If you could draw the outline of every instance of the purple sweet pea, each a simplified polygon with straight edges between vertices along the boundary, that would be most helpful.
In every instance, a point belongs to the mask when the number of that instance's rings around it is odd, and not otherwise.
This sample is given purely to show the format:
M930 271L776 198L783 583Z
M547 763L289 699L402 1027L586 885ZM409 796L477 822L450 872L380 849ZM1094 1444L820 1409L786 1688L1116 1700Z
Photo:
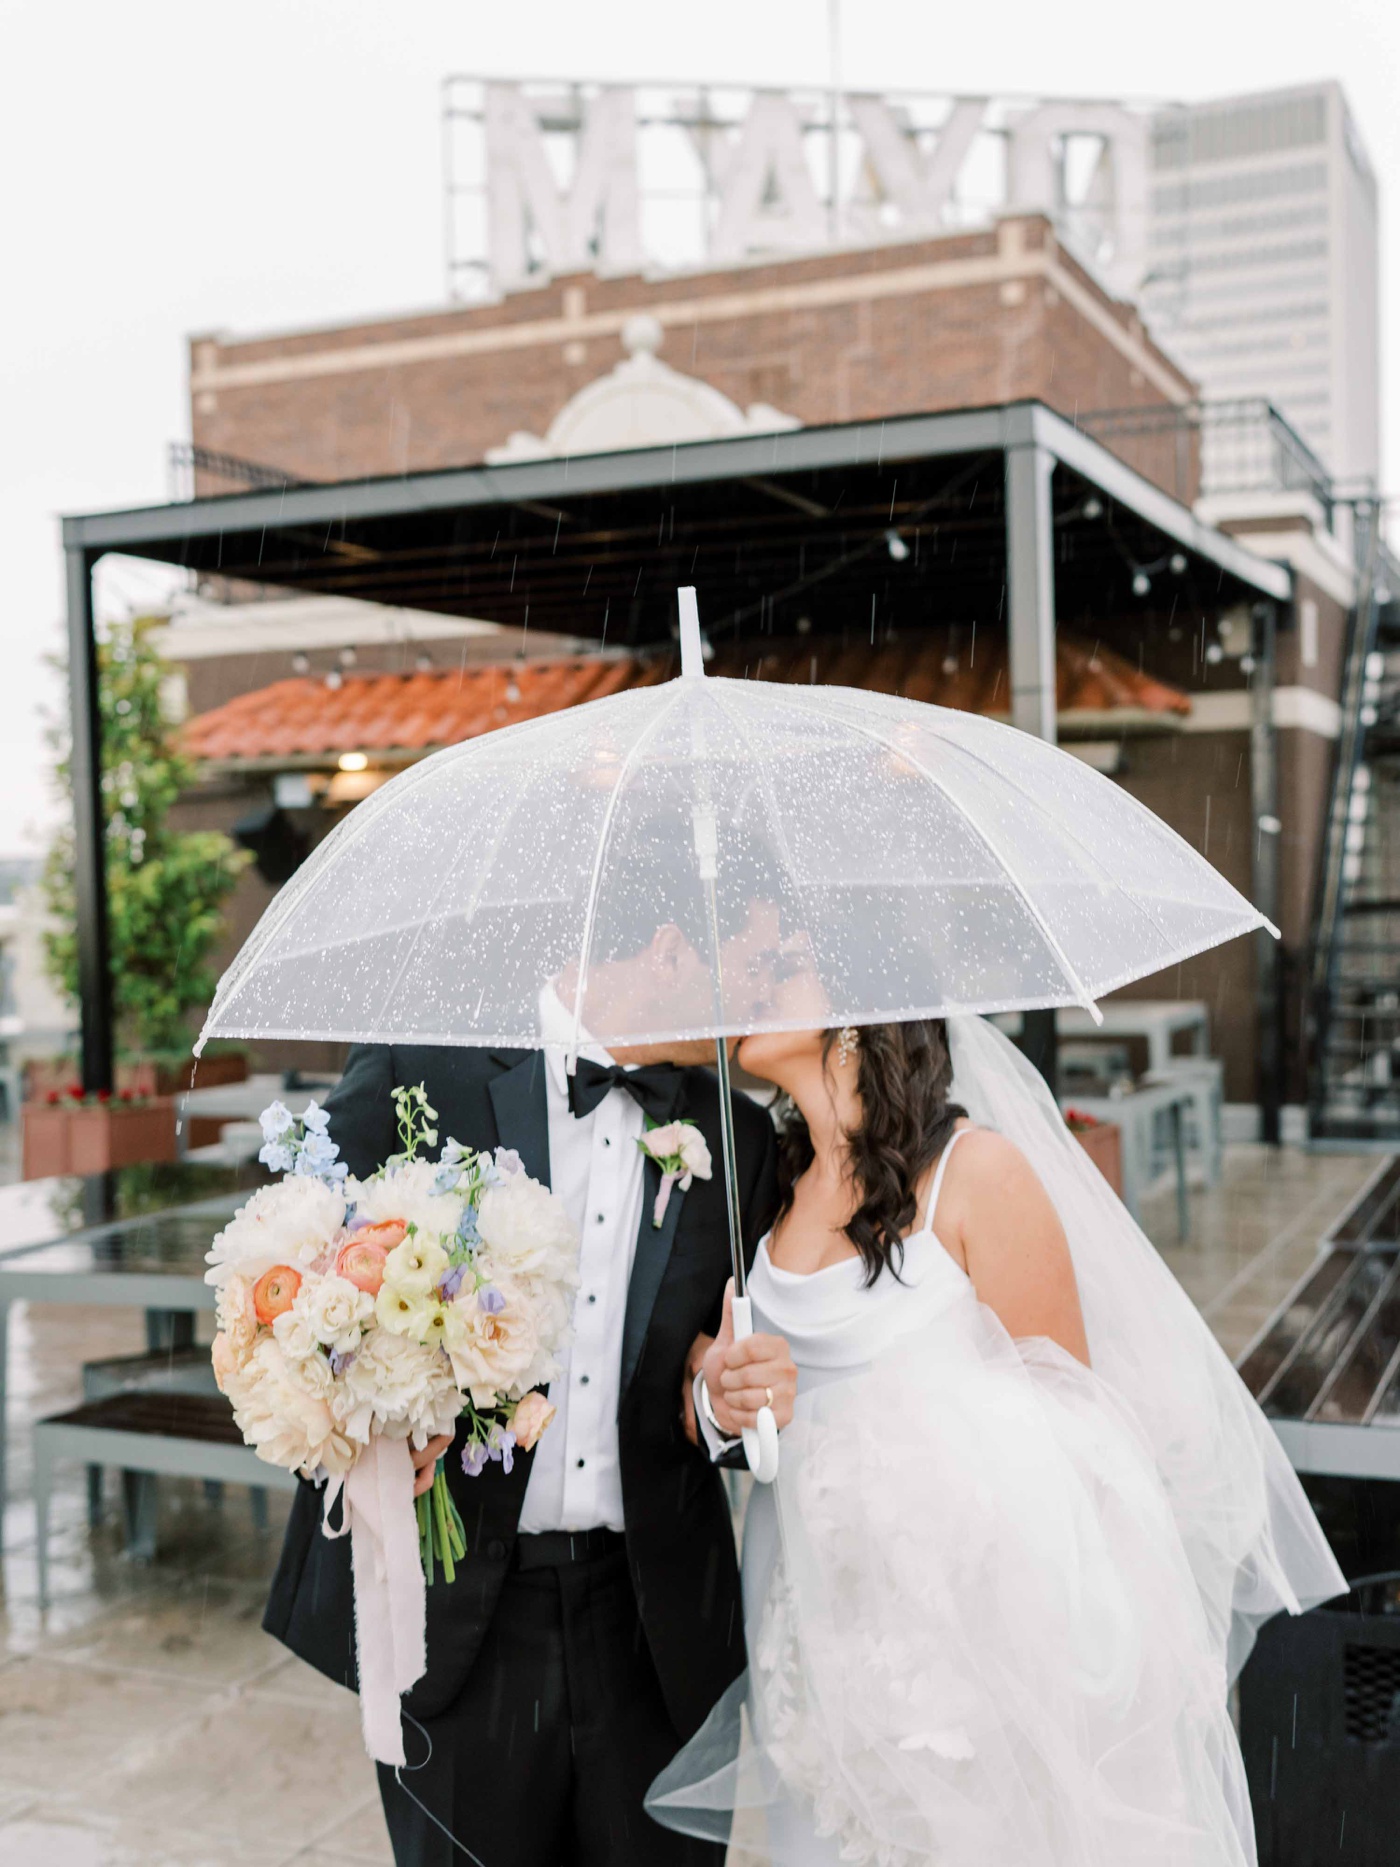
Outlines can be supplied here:
M356 1358L356 1350L342 1352L337 1350L330 1350L328 1356L328 1364L333 1375L339 1377Z
M468 1442L461 1453L461 1463L464 1474L473 1478L480 1475L489 1461L491 1456L486 1445L474 1440Z
M522 1173L524 1169L523 1161L517 1150L499 1147L495 1150L494 1161L500 1173L507 1176Z
M477 1291L477 1299L480 1309L487 1314L498 1315L506 1308L506 1299L493 1285L485 1284Z
M500 1459L505 1474L509 1475L513 1468L513 1459L516 1443L516 1436L511 1429L496 1424L491 1427L488 1438L489 1457L493 1460Z
M452 1267L442 1275L437 1284L438 1293L444 1301L451 1301L456 1297L469 1267L464 1264Z

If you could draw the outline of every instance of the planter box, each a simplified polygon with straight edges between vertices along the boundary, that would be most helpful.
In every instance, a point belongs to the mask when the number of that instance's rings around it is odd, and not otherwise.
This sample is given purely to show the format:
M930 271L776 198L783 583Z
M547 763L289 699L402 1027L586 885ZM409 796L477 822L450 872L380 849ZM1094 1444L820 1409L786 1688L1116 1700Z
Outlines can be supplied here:
M1105 1122L1086 1130L1076 1132L1074 1136L1097 1167L1116 1195L1122 1196L1122 1167L1121 1130L1117 1124Z
M174 1161L177 1156L174 1100L163 1096L137 1104L108 1103L87 1106L27 1104L23 1112L23 1178L30 1179L68 1174L93 1174L136 1163Z

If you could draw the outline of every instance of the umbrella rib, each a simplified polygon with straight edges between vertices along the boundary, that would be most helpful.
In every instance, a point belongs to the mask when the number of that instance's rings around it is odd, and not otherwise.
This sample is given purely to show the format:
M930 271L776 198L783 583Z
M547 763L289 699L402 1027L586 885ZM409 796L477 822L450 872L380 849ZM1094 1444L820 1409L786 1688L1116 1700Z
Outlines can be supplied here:
M1102 1017L1090 992L1079 977L1042 913L1014 873L993 837L951 796L942 782L921 760L877 731L848 718L846 724L916 770L951 804L958 810L962 818L980 839L999 866L1041 932L1062 972L1075 994L1077 1003L1089 1012L1096 1022L1102 1022Z
M572 1051L577 1054L582 1012L602 869L614 818L624 786L643 747L674 708L680 696L682 681L671 682L673 693L637 736L621 763L610 795L599 834L589 889L579 956L579 972L575 993Z
M1057 831L1069 839L1098 870L1112 887L1134 905L1153 925L1165 941L1172 937L1145 900L1130 892L1105 863L1078 835L1069 824L1056 823ZM1043 809L1037 799L1012 775L1003 771L977 750L950 739L945 742L949 749L992 772L1037 810ZM1127 792L1121 792L1123 796L1153 821L1154 825L1176 841L1196 861L1206 860L1169 825L1149 811ZM1243 896L1239 896L1258 917L1259 923L1276 934L1271 923Z

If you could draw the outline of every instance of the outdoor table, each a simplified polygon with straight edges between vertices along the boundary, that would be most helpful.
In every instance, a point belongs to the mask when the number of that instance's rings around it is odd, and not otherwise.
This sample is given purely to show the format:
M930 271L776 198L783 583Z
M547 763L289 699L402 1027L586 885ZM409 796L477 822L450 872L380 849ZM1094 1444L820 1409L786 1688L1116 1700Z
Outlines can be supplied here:
M1266 1413L1298 1472L1359 1479L1400 1480L1400 1158L1387 1157L1321 1242L1319 1256L1238 1360L1240 1376Z
M1060 1098L1061 1108L1081 1110L1101 1121L1117 1123L1122 1133L1122 1156L1123 1202L1135 1220L1140 1220L1141 1197L1150 1182L1154 1149L1155 1124L1165 1114L1171 1121L1177 1197L1178 1236L1182 1242L1189 1238L1189 1217L1183 1119L1184 1111L1190 1106L1193 1092L1188 1084L1174 1082L1141 1085L1120 1096L1087 1096L1077 1093Z
M265 1176L258 1172L184 1168L157 1177L149 1171L35 1182L0 1190L0 1525L4 1524L8 1319L14 1301L138 1308L146 1312L148 1342L152 1347L192 1340L195 1314L214 1310L214 1289L204 1282L205 1254L214 1233ZM158 1198L183 1191L186 1203L151 1212L130 1212L135 1197ZM82 1224L83 1211L125 1214ZM209 1188L202 1199L190 1195Z
M1088 1011L1078 1007L1062 1008L1057 1013L1058 1034L1076 1039L1144 1039L1148 1049L1148 1073L1155 1073L1167 1067L1174 1057L1173 1040L1180 1033L1189 1033L1192 1055L1209 1055L1209 1009L1204 1001L1109 998L1098 1005L1104 1021L1096 1025Z

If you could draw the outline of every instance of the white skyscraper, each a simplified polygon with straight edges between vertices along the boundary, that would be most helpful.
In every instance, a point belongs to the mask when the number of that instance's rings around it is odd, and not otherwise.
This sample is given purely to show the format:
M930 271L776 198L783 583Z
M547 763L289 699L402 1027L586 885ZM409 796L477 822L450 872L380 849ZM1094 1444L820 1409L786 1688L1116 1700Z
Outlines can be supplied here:
M1379 477L1379 341L1377 195L1375 177L1339 85L1329 82L1285 91L1165 108L1153 119L1150 149L1148 256L1140 303L1154 335L1200 383L1207 399L1262 397L1272 401L1340 481Z

